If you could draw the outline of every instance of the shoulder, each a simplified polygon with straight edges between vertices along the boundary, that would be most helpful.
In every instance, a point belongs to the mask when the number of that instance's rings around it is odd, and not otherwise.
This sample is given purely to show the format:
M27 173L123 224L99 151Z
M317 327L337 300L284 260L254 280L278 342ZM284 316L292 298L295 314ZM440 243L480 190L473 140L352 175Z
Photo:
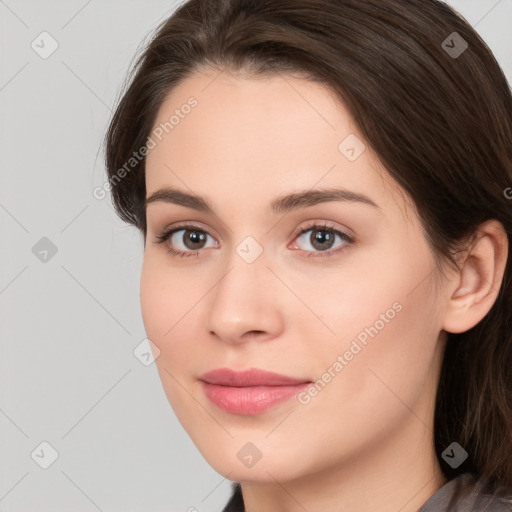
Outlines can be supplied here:
M475 498L474 512L512 512L512 489L507 492L504 490L488 488L484 486L479 486L479 492Z
M471 473L464 473L450 480L442 487L420 508L417 512L512 512L512 492L508 493L498 488L493 489L479 480ZM245 512L240 483L234 482L232 486L233 492L222 512Z
M479 481L473 473L464 473L450 480L433 495L417 512L512 512L512 493L508 493L502 488L493 488L480 480Z
M488 496L482 495L477 498L470 512L512 512L512 500L508 499L505 497Z

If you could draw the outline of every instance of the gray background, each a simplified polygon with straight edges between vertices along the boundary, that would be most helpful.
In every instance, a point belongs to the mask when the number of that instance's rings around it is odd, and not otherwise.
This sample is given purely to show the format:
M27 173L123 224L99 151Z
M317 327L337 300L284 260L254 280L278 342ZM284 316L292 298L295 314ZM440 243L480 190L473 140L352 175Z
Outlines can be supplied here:
M2 239L0 246L0 512L112 511L187 511L192 506L200 512L220 511L230 495L230 483L205 462L177 420L165 396L154 364L145 367L132 351L145 339L139 301L139 281L143 247L139 233L116 218L109 196L99 201L91 192L106 181L100 146L111 112L132 59L149 34L178 4L172 1L70 0L55 1L0 0L0 164L2 183L0 190L0 216ZM461 12L489 44L510 80L512 75L512 0L456 0L449 2ZM46 30L60 46L45 60L30 45ZM40 466L51 461L51 452L42 442L50 443L59 456L46 470ZM42 50L51 48L46 38Z

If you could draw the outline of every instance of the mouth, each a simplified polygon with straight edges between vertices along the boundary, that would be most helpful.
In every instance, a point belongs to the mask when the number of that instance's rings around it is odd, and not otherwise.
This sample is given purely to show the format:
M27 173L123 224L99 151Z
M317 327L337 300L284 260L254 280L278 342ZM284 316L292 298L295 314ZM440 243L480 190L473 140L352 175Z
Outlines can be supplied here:
M222 410L233 414L252 415L262 413L271 408L292 398L308 387L313 382L310 380L290 377L276 373L255 369L237 372L227 368L220 368L206 373L199 378L205 395L218 407Z

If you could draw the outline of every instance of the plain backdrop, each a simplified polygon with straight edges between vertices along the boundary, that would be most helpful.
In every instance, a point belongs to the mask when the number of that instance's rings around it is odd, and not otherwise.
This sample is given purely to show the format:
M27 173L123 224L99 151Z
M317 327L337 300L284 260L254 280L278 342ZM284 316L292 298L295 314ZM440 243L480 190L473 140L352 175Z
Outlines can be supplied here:
M139 302L139 282L143 251L140 235L117 218L108 196L100 201L91 192L106 181L100 145L127 71L135 54L159 22L171 14L178 4L170 0L66 0L0 0L0 217L1 227L0 260L0 512L46 512L71 511L136 512L221 511L231 492L230 483L207 464L177 420L164 394L155 365L144 365L134 352L145 338ZM512 0L455 0L451 2L487 41L510 80L512 73Z

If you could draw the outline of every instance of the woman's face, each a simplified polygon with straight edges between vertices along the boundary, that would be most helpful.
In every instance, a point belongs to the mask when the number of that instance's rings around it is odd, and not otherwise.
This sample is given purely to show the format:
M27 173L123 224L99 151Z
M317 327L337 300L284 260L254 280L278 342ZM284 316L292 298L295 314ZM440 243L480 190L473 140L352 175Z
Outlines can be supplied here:
M381 462L384 468L405 463L417 464L418 456L431 452L432 419L444 339L440 337L444 294L436 295L434 261L414 209L362 141L362 137L347 111L324 86L289 76L242 78L211 71L190 77L173 90L159 111L146 164L147 209L147 233L141 282L141 306L147 336L160 350L156 363L168 400L186 431L213 469L235 481L283 481L337 467L339 471ZM239 388L205 385L200 379L206 372L224 367L238 372L250 369L267 370L311 384L292 387ZM195 200L179 201L171 193L154 195L166 188L202 198L212 209L198 208ZM157 238L174 228L175 232L161 244ZM272 402L270 397L291 393L288 399ZM342 189L340 193L322 196L321 191ZM171 249L187 255L172 254Z

